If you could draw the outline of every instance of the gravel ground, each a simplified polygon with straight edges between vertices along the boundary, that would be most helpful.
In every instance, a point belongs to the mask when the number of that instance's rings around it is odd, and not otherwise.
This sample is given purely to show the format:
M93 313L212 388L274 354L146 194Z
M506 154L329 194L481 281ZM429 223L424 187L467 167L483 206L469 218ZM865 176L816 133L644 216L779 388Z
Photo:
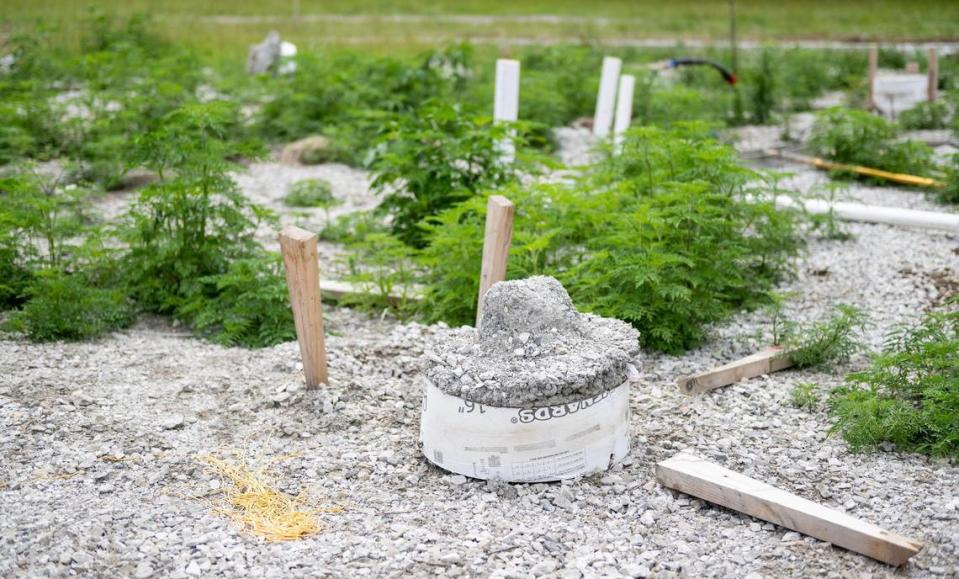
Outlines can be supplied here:
M818 382L820 393L841 382L841 374L787 371L725 388L697 398L682 396L675 378L752 352L763 345L769 321L761 312L745 313L717 328L709 345L680 357L643 353L635 361L641 375L631 394L631 454L610 472L560 484L502 485L448 475L427 463L416 447L424 370L423 354L440 328L370 317L327 306L331 386L306 393L295 342L253 351L202 343L162 320L143 318L134 328L91 343L42 345L0 340L0 577L300 577L437 576L541 577L695 576L750 577L959 576L959 466L909 453L852 454L840 438L826 436L831 423L824 409L800 410L788 404L789 390L799 382ZM959 269L959 238L929 231L860 224L848 225L855 238L846 242L812 238L795 277L782 287L795 293L786 310L794 319L809 320L844 302L866 308L875 322L866 339L878 347L882 333L893 324L914 319L955 285ZM665 489L654 480L654 464L681 450L690 450L728 467L925 542L927 547L900 571L861 556ZM275 465L291 494L304 491L320 505L341 505L344 511L320 515L326 529L315 536L289 543L265 543L242 532L209 506L220 485L195 456L234 450L268 459L293 453ZM355 182L358 206L364 175L334 168L255 167L244 187L257 200L275 203L282 193L269 179L343 175ZM926 204L921 195L898 189L852 187L851 195L908 207ZM798 167L800 184L818 180ZM350 194L350 185L333 185L338 196Z

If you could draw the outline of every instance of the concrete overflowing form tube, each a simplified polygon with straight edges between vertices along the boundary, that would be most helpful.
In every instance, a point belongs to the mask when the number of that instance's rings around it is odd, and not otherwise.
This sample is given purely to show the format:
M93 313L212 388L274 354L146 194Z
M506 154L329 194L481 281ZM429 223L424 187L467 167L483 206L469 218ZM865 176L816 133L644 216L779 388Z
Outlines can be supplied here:
M623 321L579 313L559 281L543 276L494 284L483 297L482 318L477 328L452 328L439 332L425 356L427 366L420 436L425 457L435 464L452 472L478 478L530 482L571 478L607 468L628 453L629 383L639 376L632 364L639 351L638 332Z

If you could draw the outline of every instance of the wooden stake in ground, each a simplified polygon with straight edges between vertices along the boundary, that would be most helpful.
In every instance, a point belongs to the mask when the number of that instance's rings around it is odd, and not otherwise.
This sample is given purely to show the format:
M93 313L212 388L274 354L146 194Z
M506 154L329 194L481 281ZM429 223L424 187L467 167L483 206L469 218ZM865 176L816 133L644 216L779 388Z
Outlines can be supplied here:
M328 384L328 373L325 348L324 326L321 307L317 247L317 236L298 227L288 226L282 230L279 239L286 272L287 280L297 336L304 367L307 388L315 388L320 384Z
M619 82L619 87L616 106L616 112L614 122L614 146L618 152L622 146L623 134L630 127L633 104L633 98L635 81L635 77L631 75L621 75Z
M866 108L869 110L873 110L876 106L874 88L878 65L878 46L874 46L869 48L868 59L868 69L867 92Z
M702 499L794 530L868 556L894 566L901 565L923 548L922 543L886 530L877 526L787 492L687 453L680 453L656 465L656 477L665 486Z
M688 376L680 377L677 381L677 385L682 393L690 395L699 394L743 380L778 371L791 367L792 362L781 346L773 346L747 357L710 370Z
M928 76L927 97L930 103L937 101L938 96L939 68L936 48L930 47L928 50L928 55L927 72Z
M518 118L520 71L520 61L505 59L497 59L496 66L494 104L494 121L515 122ZM512 138L498 144L503 162L510 163L514 160L515 151Z
M495 195L488 198L485 232L477 312L476 324L478 328L482 317L483 299L485 294L492 285L505 279L508 256L511 241L513 220L515 209L514 205L506 197Z
M593 134L598 137L605 137L609 134L613 120L615 100L616 100L617 84L620 74L622 63L620 59L615 57L604 57L595 113L593 121Z

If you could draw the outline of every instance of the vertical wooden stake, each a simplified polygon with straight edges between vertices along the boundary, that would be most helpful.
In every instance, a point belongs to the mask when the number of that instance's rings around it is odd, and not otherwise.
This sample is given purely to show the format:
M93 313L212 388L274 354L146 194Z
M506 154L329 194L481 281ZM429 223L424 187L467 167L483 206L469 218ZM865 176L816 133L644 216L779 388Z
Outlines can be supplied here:
M867 97L866 108L873 111L876 107L874 88L878 65L878 46L873 46L869 48L868 59L868 66Z
M508 255L511 241L513 220L515 208L512 202L502 196L495 195L488 198L484 243L478 300L476 326L479 327L482 315L483 301L485 294L492 285L505 279Z
M496 68L494 102L494 121L500 121L515 122L518 118L520 67L519 61L506 59L497 59ZM501 157L505 163L512 163L516 151L511 138L499 143Z
M605 137L609 134L612 124L618 81L622 63L620 59L615 57L603 57L601 77L596 106L596 110L593 121L593 134L598 137Z
M297 336L302 357L307 389L315 388L320 384L328 384L328 372L326 359L324 329L320 296L317 248L317 236L298 227L288 226L281 231L279 239L284 263Z
M631 75L622 75L619 82L619 86L614 123L614 145L617 154L621 148L623 139L623 133L630 127L633 104L633 97L635 81L635 77Z
M937 52L935 47L930 47L928 50L928 62L927 66L928 80L927 94L929 103L937 101L938 95L939 70L938 63Z

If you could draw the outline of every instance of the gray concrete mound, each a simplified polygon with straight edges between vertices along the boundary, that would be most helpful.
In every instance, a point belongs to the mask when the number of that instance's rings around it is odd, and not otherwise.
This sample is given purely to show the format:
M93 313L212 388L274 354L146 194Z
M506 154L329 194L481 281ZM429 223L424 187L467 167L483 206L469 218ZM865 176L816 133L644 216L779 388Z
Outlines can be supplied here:
M446 393L489 406L520 407L560 404L585 398L619 386L628 378L630 364L639 351L639 332L623 321L578 313L566 291L558 281L550 277L539 276L521 280L496 283L485 295L479 330L467 327L454 329L438 336L435 345L427 354L430 364L426 374L429 380Z

